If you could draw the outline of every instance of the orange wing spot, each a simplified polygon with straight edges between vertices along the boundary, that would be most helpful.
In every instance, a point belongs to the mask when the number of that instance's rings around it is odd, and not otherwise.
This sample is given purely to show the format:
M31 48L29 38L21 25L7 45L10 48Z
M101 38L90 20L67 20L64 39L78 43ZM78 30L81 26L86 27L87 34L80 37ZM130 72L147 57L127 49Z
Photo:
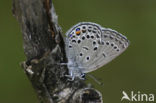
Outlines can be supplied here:
M81 31L76 31L76 35L80 35Z

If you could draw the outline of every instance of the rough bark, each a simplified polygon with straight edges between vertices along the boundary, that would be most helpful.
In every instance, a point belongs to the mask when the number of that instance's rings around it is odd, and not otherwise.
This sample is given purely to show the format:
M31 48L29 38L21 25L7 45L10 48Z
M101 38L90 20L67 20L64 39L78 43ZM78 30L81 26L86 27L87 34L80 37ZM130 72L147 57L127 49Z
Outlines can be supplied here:
M24 69L24 70L32 84L32 85L36 92L41 103L102 103L102 98L101 93L96 90L92 88L87 86L84 82L84 81L77 78L73 81L68 81L68 78L64 76L68 74L68 70L67 66L62 66L58 64L61 63L66 63L67 61L65 53L65 45L63 39L61 30L59 24L58 26L57 16L55 12L54 7L51 0L13 0L13 8L12 10L14 15L17 19L21 27L23 36L23 45L25 54L27 58L27 60L21 64Z

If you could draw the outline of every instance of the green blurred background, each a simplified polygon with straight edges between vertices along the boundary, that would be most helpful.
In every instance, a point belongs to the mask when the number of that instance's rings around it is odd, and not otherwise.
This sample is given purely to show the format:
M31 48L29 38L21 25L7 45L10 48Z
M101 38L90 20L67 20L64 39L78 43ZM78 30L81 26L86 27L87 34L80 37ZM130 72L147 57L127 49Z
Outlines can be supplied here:
M64 33L73 25L79 22L85 21L89 21L97 23L105 27L111 28L116 30L127 36L131 43L130 47L120 56L102 68L96 71L91 73L98 78L104 83L104 86L101 86L95 83L92 79L88 78L88 82L92 83L94 87L101 91L103 95L104 103L121 103L122 92L123 90L129 93L132 91L144 93L154 93L156 96L156 31L156 0L53 0L59 19L59 23L62 27ZM1 0L0 3L0 103L38 103L37 98L31 86L31 85L23 71L19 65L20 62L25 60L22 45L22 37L21 30L18 23L12 15L11 11L12 5L12 0Z

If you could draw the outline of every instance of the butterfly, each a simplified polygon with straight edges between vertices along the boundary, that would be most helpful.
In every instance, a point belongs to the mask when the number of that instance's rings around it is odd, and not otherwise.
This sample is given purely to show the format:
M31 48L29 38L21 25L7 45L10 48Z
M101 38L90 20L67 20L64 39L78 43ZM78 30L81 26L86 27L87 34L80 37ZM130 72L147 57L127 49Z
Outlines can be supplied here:
M68 61L67 65L69 73L70 74L66 76L72 79L70 80L74 80L76 76L77 77L81 79L84 79L85 75L85 73L91 72L103 66L111 61L119 55L126 50L129 45L129 41L126 37L114 30L106 28L103 27L98 24L90 22L80 22L69 29L66 34L65 46L66 54Z

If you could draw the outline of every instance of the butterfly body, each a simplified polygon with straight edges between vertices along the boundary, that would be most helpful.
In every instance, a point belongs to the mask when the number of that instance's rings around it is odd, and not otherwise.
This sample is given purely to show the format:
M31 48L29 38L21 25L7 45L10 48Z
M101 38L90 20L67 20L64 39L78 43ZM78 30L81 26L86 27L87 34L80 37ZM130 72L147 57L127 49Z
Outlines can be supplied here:
M129 43L129 42L126 37L117 32L113 30L104 28L99 25L95 23L87 22L82 22L72 27L66 34L66 54L68 59L68 63L67 63L69 71L69 75L67 75L73 79L76 77L83 79L84 73L87 73L95 70L101 67L106 64L112 60L120 54L128 47Z

